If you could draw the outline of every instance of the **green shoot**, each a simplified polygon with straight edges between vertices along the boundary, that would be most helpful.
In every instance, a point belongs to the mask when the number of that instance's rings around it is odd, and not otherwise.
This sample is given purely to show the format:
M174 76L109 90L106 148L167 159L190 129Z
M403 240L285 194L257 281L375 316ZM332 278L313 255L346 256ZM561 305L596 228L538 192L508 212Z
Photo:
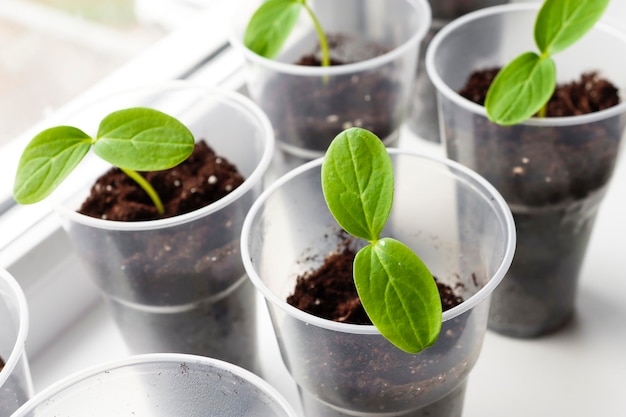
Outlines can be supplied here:
M522 122L537 113L541 116L545 116L545 108L556 87L556 66L552 56L572 45L586 34L602 16L610 0L545 0L536 18L534 29L534 39L540 53L526 52L516 58L500 71L491 85L485 101L485 106L489 120L500 125L512 125Z
M417 353L435 343L440 333L442 322L442 308L440 296L434 278L426 266L412 250L397 240L380 237L391 211L394 188L393 168L388 152L378 137L365 129L351 128L340 133L329 146L322 167L322 188L328 207L340 226L350 234L370 242L358 251L354 263L354 281L363 306L372 322L385 338L402 350L411 353Z
M303 8L311 18L318 38L322 55L322 66L330 66L330 53L327 38L317 17L305 0L267 0L256 10L248 24L244 36L244 45L252 51L266 58L273 58L278 54L294 27Z
M163 204L153 188L137 171L148 171L165 170L177 165L188 157L194 149L194 139L192 133L178 120L157 110L146 108L131 108L111 113L102 120L95 139L77 128L68 126L59 126L46 129L35 136L26 147L20 159L14 184L14 199L21 204L32 204L42 200L52 193L79 164L91 148L102 159L118 167L139 184L147 193L160 213L164 212Z

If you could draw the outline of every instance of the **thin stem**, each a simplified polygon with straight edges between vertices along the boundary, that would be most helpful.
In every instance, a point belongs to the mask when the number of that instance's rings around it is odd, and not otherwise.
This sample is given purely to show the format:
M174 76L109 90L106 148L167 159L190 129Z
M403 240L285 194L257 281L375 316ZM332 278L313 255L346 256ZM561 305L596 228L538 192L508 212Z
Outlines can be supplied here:
M120 168L123 172L136 182L148 195L154 204L160 214L164 214L165 210L161 200L157 193L150 183L137 172L133 170L124 168Z
M547 102L538 112L537 116L540 118L545 118L547 114L547 106L548 108Z
M317 33L318 39L320 44L320 48L322 55L322 66L330 66L330 55L328 43L326 36L321 25L319 21L315 15L312 9L304 1L303 5L313 22L314 27Z

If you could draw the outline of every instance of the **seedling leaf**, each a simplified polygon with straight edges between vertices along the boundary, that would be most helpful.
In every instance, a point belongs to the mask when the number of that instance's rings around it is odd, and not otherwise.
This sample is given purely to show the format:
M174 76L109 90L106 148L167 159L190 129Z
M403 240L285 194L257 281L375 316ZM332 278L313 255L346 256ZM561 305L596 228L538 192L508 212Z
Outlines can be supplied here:
M545 0L536 17L534 29L534 39L541 53L528 52L521 55L501 70L489 89L485 102L487 116L492 122L503 125L512 125L523 121L539 112L539 116L545 116L547 105L556 87L556 68L552 56L573 44L589 31L600 18L608 5L609 0Z
M512 125L522 122L537 113L549 100L556 86L556 68L553 60L548 57L542 57L533 52L528 52L519 56L502 69L498 74L491 85L486 98L485 105L487 116L492 122L503 125Z
M441 330L442 322L442 306L440 296L435 282L427 267L407 246L396 240L389 238L384 238L371 245L366 246L357 253L354 264L354 279L360 299L369 317L382 335L399 348L409 353L417 353L435 343Z
M40 201L52 193L81 161L89 150L92 145L91 137L79 129L67 126L59 126L44 130L33 138L23 152L19 162L14 184L13 194L16 201L21 204L30 204Z
M546 0L538 13L534 29L535 41L540 51L545 55L553 55L571 46L588 32L602 16L610 0L575 1L569 0Z
M122 168L140 171L152 171L169 169L186 159L193 150L194 144L194 137L187 127L173 117L159 111L147 108L131 108L111 113L101 121L93 151L100 157L111 164Z
M354 264L353 276L359 296L368 316L384 337L399 348L411 353L416 353L432 345L437 339L441 328L442 314L441 300L435 281L427 267L407 246L393 239L380 237L391 211L394 188L393 168L390 156L378 137L365 129L351 127L335 137L328 149L322 165L322 188L328 207L339 224L351 235L367 240L368 244L357 252Z
M247 48L260 55L267 58L274 58L279 52L292 30L296 23L302 7L303 0L267 0L256 10L247 26L244 36L244 44Z
M340 133L329 146L322 169L322 187L329 209L341 227L354 236L370 241L377 240L389 216L393 198L393 172L391 161L383 144L377 136L365 129L351 128Z

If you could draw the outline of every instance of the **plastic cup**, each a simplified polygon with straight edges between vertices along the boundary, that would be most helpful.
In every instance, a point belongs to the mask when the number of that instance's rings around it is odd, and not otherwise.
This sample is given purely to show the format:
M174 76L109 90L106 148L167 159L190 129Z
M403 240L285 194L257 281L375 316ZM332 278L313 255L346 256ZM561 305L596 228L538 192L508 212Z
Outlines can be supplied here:
M96 129L100 119L111 111L134 106L152 107L179 118L192 132L197 140L204 139L215 152L235 165L245 179L244 183L220 200L192 212L166 219L132 222L109 221L80 214L75 211L86 196L95 179L94 174L86 174L90 180L86 187L59 190L62 197L57 207L64 227L86 269L100 291L131 353L175 352L211 356L253 370L257 367L255 292L245 274L239 251L239 238L244 216L263 186L263 178L272 158L274 142L269 120L253 102L240 94L203 87L192 83L180 82L132 89L99 99L67 117L65 123L86 129ZM150 249L159 256L146 263L135 261ZM99 162L104 165L99 174L109 167L94 157L88 162L84 160L80 168Z
M432 39L440 29L453 20L466 14L484 8L509 3L509 0L430 0L429 3L432 10L432 21L430 29L424 38L420 47L420 53L415 83L415 92L406 121L408 128L421 139L436 143L441 143L438 121L436 91L426 72L425 61L425 54Z
M298 23L279 56L274 59L265 59L243 46L243 34L252 14L261 1L244 2L238 7L232 21L231 44L245 56L248 92L269 117L275 130L278 147L282 150L287 168L321 156L338 133L351 126L363 127L374 132L388 145L397 143L398 129L405 118L412 92L420 43L429 28L431 20L430 8L426 0L314 0L309 3L328 36L340 34L347 42L336 58L353 63L328 67L295 65L300 58L314 51L318 40L307 13L302 12Z
M4 364L0 372L0 414L6 416L10 415L33 395L33 386L25 346L29 324L29 316L26 298L21 287L7 270L0 268L0 329L0 357Z
M286 174L269 187L253 205L244 222L241 241L244 264L251 280L266 300L284 363L298 386L306 416L457 416L461 414L467 378L479 355L486 328L490 294L500 283L513 257L515 238L514 224L509 210L501 196L483 178L454 162L390 148L395 171L395 196L391 217L383 234L403 241L421 257L436 277L461 293L465 301L444 313L442 334L434 346L415 355L403 352L384 339L374 326L340 323L320 318L297 309L285 301L292 292L298 276L320 266L325 256L335 250L344 237L328 210L322 194L320 175L321 160L311 161Z
M40 417L109 417L114 416L159 417L183 416L196 417L293 417L297 416L285 399L272 387L258 376L244 369L223 361L194 355L164 353L137 355L121 360L96 366L73 374L55 383L35 396L15 413L13 417L35 416Z
M448 157L465 165L482 175L496 187L511 207L517 228L517 251L507 277L494 293L489 327L497 332L516 337L535 337L555 332L573 316L579 274L597 213L606 191L615 166L626 122L626 102L602 111L579 116L550 118L533 118L515 126L505 127L488 122L484 107L469 101L457 93L473 70L502 66L524 51L534 51L533 26L540 4L511 4L481 10L457 19L442 29L433 40L427 52L426 63L429 75L438 92L440 125ZM578 79L585 72L597 70L599 75L613 82L620 91L626 90L626 35L602 23L598 24L573 46L555 55L558 82L563 83Z

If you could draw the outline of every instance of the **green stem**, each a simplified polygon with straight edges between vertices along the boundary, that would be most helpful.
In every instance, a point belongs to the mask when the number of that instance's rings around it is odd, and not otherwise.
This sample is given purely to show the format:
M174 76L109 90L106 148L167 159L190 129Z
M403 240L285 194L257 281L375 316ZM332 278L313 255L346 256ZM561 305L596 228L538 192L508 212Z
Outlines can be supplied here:
M328 43L326 36L320 23L313 11L306 3L302 3L305 9L311 18L317 34L320 45L320 49L322 54L322 66L330 66L330 55Z
M164 214L165 210L160 198L155 190L148 181L143 178L139 173L135 171L130 169L120 168L123 172L136 182L148 195L154 204L160 214Z
M545 105L539 110L538 114L537 114L539 118L545 118L547 114L547 102L546 105Z

